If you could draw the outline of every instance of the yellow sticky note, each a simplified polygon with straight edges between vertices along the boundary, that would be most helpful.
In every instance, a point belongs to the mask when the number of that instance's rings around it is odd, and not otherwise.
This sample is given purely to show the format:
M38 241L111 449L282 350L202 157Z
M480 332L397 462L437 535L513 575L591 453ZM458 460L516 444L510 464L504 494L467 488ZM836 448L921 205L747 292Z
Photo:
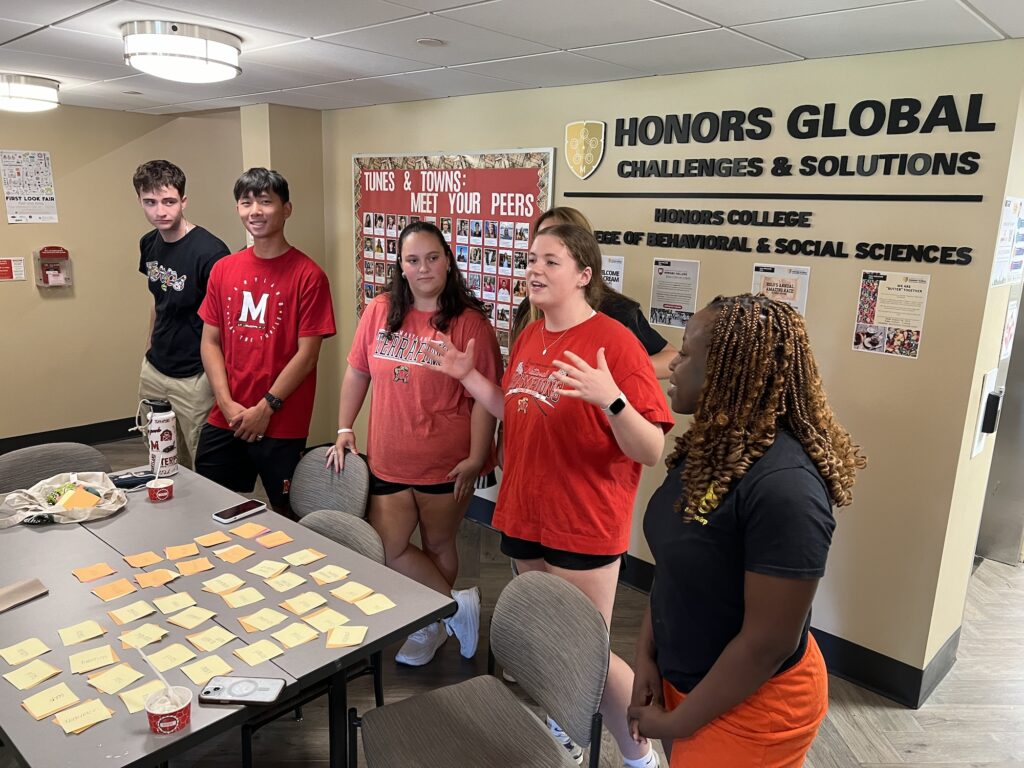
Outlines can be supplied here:
M81 701L65 683L61 683L44 690L22 701L22 707L36 720L41 720Z
M117 572L106 563L96 563L96 564L84 567L77 568L72 571L73 574L80 582L85 583L93 581L115 573Z
M212 655L196 662L181 667L182 671L197 685L203 685L215 676L230 674L233 668L217 655Z
M180 562L175 565L182 576L188 576L197 573L213 569L214 565L209 561L207 557L200 557L194 559Z
M143 677L143 674L139 672L126 663L122 663L105 671L89 676L89 684L101 692L110 695L114 694Z
M148 655L149 659L157 670L163 672L196 658L195 654L185 646L179 643L175 643L163 649Z
M236 638L236 636L221 626L217 625L201 632L186 636L186 639L193 645L201 651L206 652L212 652L227 643Z
M233 608L239 608L256 603L263 599L263 595L261 595L259 590L254 587L246 587L243 589L238 589L233 592L229 592L225 595L221 595L226 603Z
M149 696L158 691L164 689L163 683L158 680L153 680L137 687L117 694L126 707L129 714L133 714L144 709L146 700Z
M321 586L343 580L349 576L349 571L338 566L332 565L326 565L319 569L310 573L316 584Z
M310 591L295 596L287 601L281 603L280 606L286 610L297 615L302 615L322 605L326 604L326 599L318 593Z
M0 655L9 665L17 665L41 655L51 650L45 643L38 638L33 637L16 644L0 649Z
M251 539L261 535L270 530L267 527L257 523L251 522L239 525L229 531L242 538Z
M186 592L183 592L162 597L154 598L153 602L163 615L173 613L196 604L194 599Z
M292 566L299 566L309 564L325 557L326 555L312 548L307 548L288 555L282 558Z
M193 542L190 543L165 547L165 557L169 560L176 560L185 557L189 557L198 555L198 546Z
M349 582L341 586L331 590L331 594L344 601L350 603L355 603L373 594L373 589L357 582Z
M155 609L150 604L144 600L140 600L118 609L107 612L107 615L119 626L155 613Z
M122 634L119 638L124 649L133 648L141 648L147 645L158 641L168 634L167 630L153 623L147 623L132 630Z
M256 553L254 551L240 545L233 545L219 550L214 550L215 555L226 562L231 563L236 563Z
M280 592L284 592L306 582L305 578L293 572L286 572L278 576L270 579L266 579L265 583L276 591Z
M232 573L227 573L212 579L203 582L203 591L221 595L228 593L235 590L245 583L243 579Z
M164 558L152 551L148 551L124 557L125 562L132 567L137 568L143 568L161 562Z
M219 544L231 541L230 537L221 531L217 531L193 538L195 542L205 547L210 547Z
M120 661L110 644L69 655L70 672L77 674L89 672L114 663Z
M316 630L305 624L299 622L295 622L276 632L272 633L272 637L279 641L285 648L289 649L313 640L317 638L319 634Z
M251 645L233 651L233 654L250 666L254 667L260 664L283 654L284 652L282 649L269 640L263 639Z
M108 602L136 591L136 589L127 578L122 578L112 582L96 587L91 592L105 602Z
M166 568L161 568L151 572L138 574L134 577L141 588L149 588L161 586L179 577L179 574Z
M216 615L216 612L197 606L193 606L167 619L168 622L186 629L192 629Z
M345 616L329 607L325 607L320 610L303 617L303 620L321 632L326 632L335 627L346 623L350 620Z
M63 729L66 734L75 733L80 733L89 727L110 718L111 714L109 709L98 699L93 699L82 704L60 712L56 716L56 721Z
M377 593L355 602L355 605L359 607L366 615L372 615L389 609L395 607L395 604L383 594Z
M326 648L336 648L358 646L364 642L368 629L366 626L350 626L352 625L332 628L328 634Z
M290 542L294 540L290 535L282 531L276 531L255 538L258 543L267 548L273 548Z
M2 676L20 690L26 690L60 673L60 669L39 659L37 659L19 667L12 671Z
M247 572L251 573L265 579L275 577L281 574L289 567L287 563L271 560L265 560L252 567L247 569Z
M248 632L264 631L273 627L288 619L286 615L269 608L264 608L257 612L248 616L240 617L239 621Z
M94 620L88 620L72 626L57 631L64 645L69 646L95 638L105 633L105 630Z

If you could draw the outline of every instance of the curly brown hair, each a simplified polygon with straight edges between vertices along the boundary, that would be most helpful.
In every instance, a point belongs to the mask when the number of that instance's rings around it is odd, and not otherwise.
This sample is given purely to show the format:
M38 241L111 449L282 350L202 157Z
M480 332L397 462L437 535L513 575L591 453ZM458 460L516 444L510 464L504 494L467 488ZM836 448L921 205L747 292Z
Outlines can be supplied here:
M850 505L856 471L865 467L867 459L835 417L825 395L802 316L789 305L760 295L745 294L731 297L717 296L707 307L716 312L707 355L706 376L690 429L676 440L676 448L665 462L670 469L685 461L682 480L685 491L675 506L687 522L694 520L704 524L728 491L773 444L779 429L788 431L798 440L819 471L836 506Z

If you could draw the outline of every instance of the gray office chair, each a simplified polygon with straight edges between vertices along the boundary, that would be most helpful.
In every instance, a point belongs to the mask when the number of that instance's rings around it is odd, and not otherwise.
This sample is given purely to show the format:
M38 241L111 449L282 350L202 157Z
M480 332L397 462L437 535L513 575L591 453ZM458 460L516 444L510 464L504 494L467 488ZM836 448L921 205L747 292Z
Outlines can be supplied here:
M333 510L322 509L310 513L300 520L300 524L380 564L385 564L385 553L383 544L375 529L366 521L353 515Z
M505 685L489 674L371 710L360 718L354 709L349 709L349 767L357 766L356 733L361 728L367 768L435 768L443 764L468 768L514 767L545 768L575 768L576 764L565 748L552 737L545 724L529 711ZM600 612L579 589L554 575L531 571L511 580L498 599L490 629L492 656L515 675L521 687L582 747L590 746L589 766L599 766L602 719L599 710L608 671L610 646L608 630Z
M366 506L369 493L369 472L365 460L357 454L349 453L345 456L344 470L340 473L326 467L327 447L321 446L311 450L303 456L293 474L289 495L291 508L300 518L316 510L338 510L361 518L366 516Z
M83 472L90 471L111 472L111 466L105 456L96 449L84 444L66 442L39 445L15 450L0 456L0 493L7 493L16 490L29 488L40 481L64 472Z

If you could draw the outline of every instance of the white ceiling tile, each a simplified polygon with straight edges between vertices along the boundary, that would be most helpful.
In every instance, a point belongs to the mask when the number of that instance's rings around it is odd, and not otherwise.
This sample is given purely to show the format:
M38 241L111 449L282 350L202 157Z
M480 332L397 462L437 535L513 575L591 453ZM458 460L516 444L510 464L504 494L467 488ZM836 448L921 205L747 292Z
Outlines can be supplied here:
M969 4L994 24L1003 32L1013 37L1024 37L1024 4L1019 0L969 0Z
M0 16L8 19L42 25L50 24L73 15L80 13L100 4L103 0L47 0L33 3L26 0L5 0L0 6Z
M727 26L802 16L842 10L901 2L906 0L749 0L742 2L734 0L660 0L665 3L705 19Z
M406 57L440 66L447 66L540 53L552 50L548 46L472 26L439 16L429 16L412 20L392 22L367 29L326 37L329 42L401 57ZM435 38L445 42L445 46L429 47L416 44L417 38Z
M396 102L401 102L522 89L520 84L475 74L457 69L437 69L423 72L367 79L303 89L316 96L330 100L337 99L345 107Z
M131 73L124 61L124 43L118 38L90 34L55 28L43 28L27 36L6 45L1 50L8 50L69 58L121 67Z
M479 4L482 0L387 0L392 4L427 12L435 12L452 9L464 6Z
M204 111L211 108L209 107L188 106L179 104L172 104L154 107L128 110L142 114L157 115L168 115Z
M549 87L611 81L645 76L645 73L607 62L567 52L556 52L499 61L458 66L459 70L500 78L536 87Z
M905 3L740 26L738 31L809 58L819 58L997 40L1002 37L955 0L915 0Z
M126 65L115 66L56 56L50 56L11 50L4 45L0 50L0 71L15 72L54 78L61 80L68 78L90 81L97 81L120 77L131 71Z
M330 82L331 79L304 72L263 65L248 63L243 60L241 64L243 70L241 75L231 80L216 83L202 84L180 83L138 73L135 90L145 90L149 88L161 92L183 96L179 101L188 101L209 98L222 98Z
M577 53L640 71L646 74L670 74L728 68L753 66L798 60L799 58L725 29L706 31L636 42L580 49Z
M242 64L259 63L318 74L320 78L317 82L328 82L427 69L434 65L315 40L307 40L245 54Z
M39 28L40 25L4 19L0 19L0 44L5 43L15 38L33 31Z
M254 104L274 104L318 110L326 110L336 108L333 102L310 95L304 88L299 90L279 91L195 102L190 102L179 105L191 108L200 107L207 109L218 109L244 106Z
M498 0L491 2L446 12L441 15L479 27L547 44L557 48L573 48L663 36L713 28L713 24L649 0L560 0L554 3L549 0Z
M136 90L127 85L119 85L124 81L109 81L104 83L94 83L68 89L62 89L60 99L62 104L124 110L150 107L167 103L167 99L160 98L152 94L136 94L124 92Z

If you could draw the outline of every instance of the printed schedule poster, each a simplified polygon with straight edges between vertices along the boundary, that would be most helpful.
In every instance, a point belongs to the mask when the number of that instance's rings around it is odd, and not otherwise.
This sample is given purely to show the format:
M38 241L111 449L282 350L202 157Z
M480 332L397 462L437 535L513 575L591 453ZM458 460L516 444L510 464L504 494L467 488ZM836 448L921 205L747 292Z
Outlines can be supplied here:
M1024 199L1020 198L1007 197L1004 201L993 264L990 285L994 286L1019 283L1024 275Z
M764 264L755 264L753 268L753 278L751 292L755 294L763 294L769 298L789 304L801 314L805 316L810 274L810 267Z
M852 348L857 351L911 358L918 358L921 341L930 279L929 275L892 272L878 272L864 271L861 276L857 315Z
M424 221L436 225L451 248L457 266L472 293L485 303L485 311L495 329L503 356L509 355L509 337L515 309L527 295L526 274L528 252L534 220L550 206L553 148L541 148L510 151L417 155L353 155L355 257L358 279L357 314L379 294L389 289L398 268L398 248L401 231L413 222Z
M684 327L696 311L696 302L699 274L700 262L689 260L667 260L655 259L652 279L650 323L680 328Z
M0 150L0 171L4 192L8 223L56 223L58 219L50 152L39 151Z
M605 284L610 288L621 293L622 289L624 274L624 256L619 256L602 254L602 274Z

